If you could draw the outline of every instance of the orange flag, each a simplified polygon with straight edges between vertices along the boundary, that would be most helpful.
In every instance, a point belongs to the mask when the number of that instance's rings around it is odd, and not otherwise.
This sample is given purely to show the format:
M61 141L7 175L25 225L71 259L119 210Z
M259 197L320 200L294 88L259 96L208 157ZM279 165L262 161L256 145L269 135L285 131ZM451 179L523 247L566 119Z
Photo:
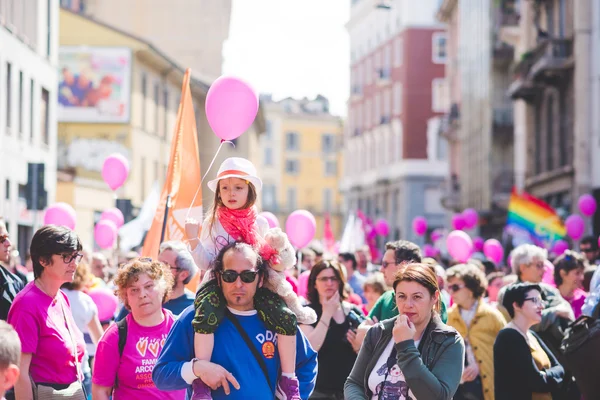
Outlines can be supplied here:
M150 229L147 234L141 254L148 257L157 258L161 241L162 230L164 224L164 236L163 241L185 239L185 219L196 192L201 182L201 176L196 123L190 87L191 69L188 68L184 76L181 97L175 129L172 138L170 158L166 179L161 195L160 201ZM202 222L202 195L200 189L188 216ZM165 212L168 199L170 203L165 225Z

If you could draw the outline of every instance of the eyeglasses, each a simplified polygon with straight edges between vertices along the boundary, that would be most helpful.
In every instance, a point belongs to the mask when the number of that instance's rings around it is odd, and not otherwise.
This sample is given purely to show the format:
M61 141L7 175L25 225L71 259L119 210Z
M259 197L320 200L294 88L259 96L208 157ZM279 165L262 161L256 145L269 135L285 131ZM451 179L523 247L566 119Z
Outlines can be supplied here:
M447 286L448 291L457 292L459 290L460 290L466 286L464 285L454 284Z
M83 256L83 254L79 253L75 253L71 254L61 254L62 259L64 263L68 264L75 260L77 264L78 263L82 260Z
M220 272L222 278L224 282L229 283L235 283L239 275L239 277L243 283L251 283L255 281L258 271L246 270L239 273L233 270L228 270Z
M535 263L531 263L530 265L534 266L538 269L544 269L545 265L544 266L544 262L537 262Z
M329 281L332 282L339 282L339 280L337 277L333 276L334 277L321 277L317 278L317 281L324 283Z
M584 253L591 253L596 251L595 249L589 248L580 248L580 251ZM1 244L1 240L0 242Z
M528 298L525 298L524 301L532 301L535 306L540 306L544 307L547 303L547 302L538 297L532 297Z
M2 234L4 235L0 235L0 244L2 244L7 240L9 240L10 236L7 234Z
M388 266L392 265L396 265L399 263L395 262L382 262L382 266L381 264L382 269L386 269Z

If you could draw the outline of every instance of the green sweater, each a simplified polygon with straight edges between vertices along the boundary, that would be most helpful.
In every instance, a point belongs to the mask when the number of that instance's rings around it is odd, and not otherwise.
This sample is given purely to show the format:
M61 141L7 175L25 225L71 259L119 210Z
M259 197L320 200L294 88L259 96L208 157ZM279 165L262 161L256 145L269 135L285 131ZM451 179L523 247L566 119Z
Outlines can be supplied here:
M395 300L395 293L393 289L384 293L378 300L369 313L370 318L376 317L378 322L395 317L398 315L398 312ZM447 308L444 302L441 301L440 317L443 323L446 323L448 318L447 313Z

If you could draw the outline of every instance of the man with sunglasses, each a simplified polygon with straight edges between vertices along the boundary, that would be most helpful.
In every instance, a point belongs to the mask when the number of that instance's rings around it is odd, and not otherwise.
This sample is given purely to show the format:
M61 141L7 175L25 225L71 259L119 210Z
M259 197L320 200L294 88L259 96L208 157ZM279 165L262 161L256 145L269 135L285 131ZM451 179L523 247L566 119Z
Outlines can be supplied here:
M227 315L217 329L214 336L214 349L210 362L194 359L194 332L192 324L195 312L193 305L187 308L173 326L153 371L153 381L160 390L173 390L188 389L188 399L191 395L191 384L198 377L212 389L213 400L223 399L274 398L280 366L277 351L275 332L268 331L254 308L254 296L262 285L266 269L257 252L249 245L237 241L224 247L215 260L214 272L223 293L223 297L214 301L225 301L227 305ZM296 352L296 375L300 384L299 388L302 399L307 399L314 388L317 371L317 355L302 332L298 329Z
M0 217L0 320L6 320L8 315L9 310L18 292L22 290L24 286L22 281L15 275L5 268L2 264L8 265L10 261L10 250L12 245L4 220Z

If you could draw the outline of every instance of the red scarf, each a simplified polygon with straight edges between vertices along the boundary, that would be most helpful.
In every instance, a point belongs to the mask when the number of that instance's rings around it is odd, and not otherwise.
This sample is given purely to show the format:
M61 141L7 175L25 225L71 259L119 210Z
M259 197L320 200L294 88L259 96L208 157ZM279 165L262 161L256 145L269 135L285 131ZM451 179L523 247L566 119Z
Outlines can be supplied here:
M279 253L266 243L263 238L259 235L256 222L258 214L255 207L251 207L244 209L230 209L226 207L218 207L217 212L217 218L227 233L237 241L241 241L250 245L257 249L263 259L272 263L278 263L277 257Z

